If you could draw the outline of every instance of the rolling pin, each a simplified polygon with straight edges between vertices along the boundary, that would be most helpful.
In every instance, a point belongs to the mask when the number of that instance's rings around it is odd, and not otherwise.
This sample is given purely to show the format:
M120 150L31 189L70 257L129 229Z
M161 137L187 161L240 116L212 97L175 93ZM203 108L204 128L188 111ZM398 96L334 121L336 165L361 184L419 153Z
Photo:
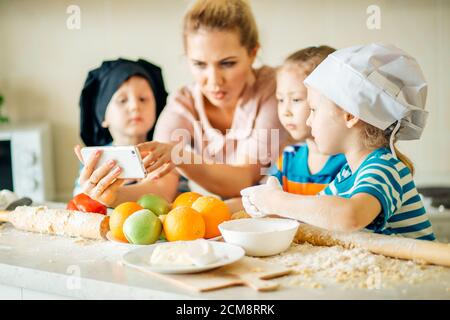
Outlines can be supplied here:
M373 253L399 259L412 260L418 262L438 265L450 267L450 243L442 243L424 240L418 240L396 236L391 236L378 234L367 232L346 232L330 231L303 223L301 223L293 242L300 243L307 242L313 245L320 246L333 246L338 245L347 248L363 248ZM232 219L252 218L245 211L241 210L232 214Z
M109 229L109 217L101 214L61 209L49 209L44 206L35 207L27 206L21 206L12 211L0 211L0 222L10 222L15 228L27 231L51 234L66 236L87 238L92 239L106 239L106 234Z
M301 223L295 237L294 242L300 243L307 242L313 245L322 246L330 246L339 245L348 248L363 248L373 253L395 258L411 260L421 263L426 263L450 267L450 244L423 240L418 240L396 236L391 236L365 232L353 232L349 233L345 232L330 231L302 223Z

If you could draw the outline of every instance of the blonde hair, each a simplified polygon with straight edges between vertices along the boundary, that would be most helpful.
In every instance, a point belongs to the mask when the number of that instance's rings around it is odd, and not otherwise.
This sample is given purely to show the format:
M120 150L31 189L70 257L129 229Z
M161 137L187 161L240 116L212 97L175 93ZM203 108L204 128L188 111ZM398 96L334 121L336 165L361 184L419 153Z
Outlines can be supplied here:
M295 65L304 69L307 76L330 54L337 50L327 45L322 45L320 46L313 46L302 49L295 52L286 58L283 64L284 66L291 65Z
M385 147L389 148L390 136L392 131L391 127L383 131L383 130L364 122L363 126L362 135L365 147L370 148L376 148ZM407 166L411 172L412 175L414 175L414 166L411 160L405 155L399 151L394 144L394 150L397 156L397 158Z
M252 12L250 6L246 0L196 0L184 16L183 31L183 36L184 46L186 49L186 38L189 33L197 32L200 29L223 31L238 31L241 44L250 52L259 46L259 37L256 22Z

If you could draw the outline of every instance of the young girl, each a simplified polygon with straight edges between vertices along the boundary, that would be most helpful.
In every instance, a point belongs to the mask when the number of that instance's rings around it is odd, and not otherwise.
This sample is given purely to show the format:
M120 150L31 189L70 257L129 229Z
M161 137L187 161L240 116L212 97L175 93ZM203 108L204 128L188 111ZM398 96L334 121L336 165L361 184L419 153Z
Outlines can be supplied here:
M167 96L160 68L144 60L133 61L122 59L111 61L106 61L98 68L89 72L80 98L81 116L81 137L86 146L123 145L135 145L152 139L154 124L165 105ZM114 162L95 168L101 153L99 152L90 159L84 159L85 166L81 171L74 193L84 192L100 202L113 207L119 203L127 201L135 201L145 193L156 193L171 201L175 194L179 178L170 174L157 181L150 181L146 179L132 182L117 178L121 170ZM80 146L76 146L75 151L81 162Z
M292 140L298 143L286 147L275 165L271 169L270 174L278 179L284 191L295 194L314 195L323 190L336 176L346 162L345 156L341 154L328 156L319 152L311 134L311 129L306 123L310 110L307 100L307 89L303 83L305 79L325 58L336 50L328 46L310 47L298 51L290 55L279 69L277 75L276 95L278 103L278 116L283 126L288 132ZM241 197L227 200L228 206L235 212L243 209ZM239 217L244 217L243 213L239 212Z
M314 195L321 191L333 180L346 162L345 157L341 154L328 156L319 152L311 134L311 129L305 124L310 112L307 100L307 90L303 82L308 75L330 54L336 50L327 46L309 47L298 51L289 56L280 68L277 74L277 85L276 94L278 102L278 114L280 121L289 133L292 139L300 143L285 148L276 165L272 169L272 173L282 185L284 191L297 194Z
M410 140L419 138L424 127L427 114L424 110L427 86L420 68L415 59L396 47L378 44L342 49L328 56L305 80L311 112L307 122L320 152L328 154L344 153L348 163L342 169L334 181L318 196L306 196L290 194L282 191L277 180L273 178L265 185L242 190L244 208L253 216L275 214L331 230L352 231L362 229L384 234L395 234L418 239L435 240L432 228L412 177L413 167L410 161L395 148L394 144L397 139Z

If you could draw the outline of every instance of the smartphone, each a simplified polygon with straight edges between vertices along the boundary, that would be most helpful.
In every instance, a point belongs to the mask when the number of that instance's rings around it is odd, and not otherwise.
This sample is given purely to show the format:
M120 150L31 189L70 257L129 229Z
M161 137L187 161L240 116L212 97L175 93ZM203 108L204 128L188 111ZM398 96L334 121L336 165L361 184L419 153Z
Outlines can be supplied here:
M96 146L94 147L85 147L81 149L81 153L84 161L88 160L96 150L101 150L102 152L98 163L96 167L99 167L105 163L110 160L115 160L117 166L121 167L122 171L118 177L124 179L140 179L145 178L147 173L142 161L140 154L136 146L116 146L100 147Z

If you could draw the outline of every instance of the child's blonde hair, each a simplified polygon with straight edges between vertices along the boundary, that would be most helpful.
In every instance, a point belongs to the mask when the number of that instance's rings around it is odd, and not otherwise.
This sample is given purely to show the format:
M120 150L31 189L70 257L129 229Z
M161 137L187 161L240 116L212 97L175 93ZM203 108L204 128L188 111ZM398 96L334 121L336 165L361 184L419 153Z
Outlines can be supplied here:
M256 22L252 12L250 6L246 0L196 0L184 16L183 33L183 42L186 49L186 38L189 33L193 33L203 28L207 30L230 31L238 31L241 44L250 52L259 46L259 37Z
M327 45L322 45L320 46L313 46L302 49L295 52L286 58L283 64L284 66L291 65L295 65L300 67L304 69L307 76L330 54L337 50Z
M391 127L386 130L383 130L364 122L363 125L362 136L365 147L370 148L390 147L390 136L392 131ZM412 175L414 175L414 166L411 160L405 155L399 151L394 144L394 150L398 159L406 165L410 170Z

